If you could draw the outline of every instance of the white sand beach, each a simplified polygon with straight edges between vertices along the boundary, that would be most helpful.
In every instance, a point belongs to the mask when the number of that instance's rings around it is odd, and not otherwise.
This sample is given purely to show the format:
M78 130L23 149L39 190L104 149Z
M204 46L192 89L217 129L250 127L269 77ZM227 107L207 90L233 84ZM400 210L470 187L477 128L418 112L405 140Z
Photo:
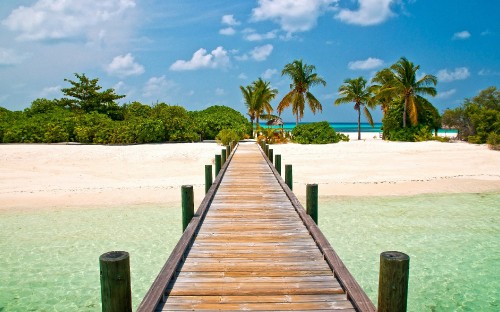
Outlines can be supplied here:
M214 143L189 143L185 144L162 144L119 146L77 145L0 145L0 209L25 209L114 206L176 203L180 202L180 187L185 184L195 185L195 205L204 197L204 164L213 164L214 155L220 153L221 147ZM422 142L418 143L386 142L376 138L371 134L363 134L365 140L323 145L301 145L295 144L273 145L274 154L282 154L282 164L293 164L294 191L299 197L304 195L306 183L319 183L320 196L336 195L349 196L369 196L408 195L430 193L453 193L500 192L500 152L490 150L484 145L474 145L463 143Z

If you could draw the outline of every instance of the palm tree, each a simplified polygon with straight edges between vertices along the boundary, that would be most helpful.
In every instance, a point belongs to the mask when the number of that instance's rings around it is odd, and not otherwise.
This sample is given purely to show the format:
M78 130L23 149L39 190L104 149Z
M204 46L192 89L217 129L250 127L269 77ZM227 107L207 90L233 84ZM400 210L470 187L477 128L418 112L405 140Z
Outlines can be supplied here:
M388 67L376 73L376 74L372 79L370 89L374 96L373 100L378 103L381 107L384 116L388 112L390 104L392 103L397 96L396 94L391 94L388 92L382 92L383 89L394 85L394 74Z
M405 57L401 57L399 61L391 66L390 69L392 71L394 78L391 85L382 89L379 94L383 95L392 94L398 94L404 102L403 123L403 128L407 127L406 126L407 113L409 115L411 124L415 126L418 122L417 108L425 99L420 95L426 95L435 96L437 93L435 87L437 83L437 78L432 75L426 75L417 81L416 72L420 69L419 65L415 66L412 62L408 61Z
M302 60L294 60L292 63L286 64L282 72L282 76L287 75L294 81L290 85L291 91L287 94L285 96L278 105L277 111L280 116L284 109L292 105L292 112L296 117L296 125L298 125L299 121L303 116L306 101L313 114L317 111L322 111L322 105L309 90L310 87L321 84L325 86L326 82L314 72L316 67L312 65L303 64Z
M254 120L256 123L256 127L259 128L259 120L266 112L268 117L274 111L270 102L275 98L278 93L278 89L270 89L270 83L263 80L260 78L253 82L252 84L245 87L241 86L240 87L244 100L246 106L248 110L248 114L253 128Z
M355 103L354 108L358 113L358 140L362 139L361 138L361 131L360 127L361 119L361 107L363 107L363 111L368 121L372 127L374 126L373 119L370 112L366 106L369 105L372 98L372 94L369 87L366 86L367 81L363 77L359 77L355 79L348 79L344 80L344 84L340 86L338 90L341 96L335 100L334 104L337 105L353 102Z

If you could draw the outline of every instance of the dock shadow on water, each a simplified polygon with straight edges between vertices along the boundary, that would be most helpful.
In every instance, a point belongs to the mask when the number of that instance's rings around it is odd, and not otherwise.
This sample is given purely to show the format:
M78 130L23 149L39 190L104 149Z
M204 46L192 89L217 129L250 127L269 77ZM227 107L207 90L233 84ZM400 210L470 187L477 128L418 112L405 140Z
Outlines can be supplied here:
M373 302L377 303L379 256L382 251L395 250L407 253L410 257L410 277L408 303L408 311L500 311L500 269L498 271L500 256L500 193L481 194L424 195L404 197L335 197L320 198L319 226L348 268Z

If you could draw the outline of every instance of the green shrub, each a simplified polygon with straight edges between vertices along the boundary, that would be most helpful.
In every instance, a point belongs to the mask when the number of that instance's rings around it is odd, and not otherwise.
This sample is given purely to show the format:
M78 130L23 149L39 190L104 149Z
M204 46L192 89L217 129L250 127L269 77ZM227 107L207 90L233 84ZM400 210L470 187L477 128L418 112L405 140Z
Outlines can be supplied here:
M200 133L203 139L214 139L221 130L226 129L231 129L237 132L240 137L244 137L245 134L250 134L252 131L251 123L239 112L229 107L223 106L212 106L202 111L192 112L190 114L194 119L197 132Z
M490 149L496 150L500 150L500 134L494 133L493 132L489 134L487 140L487 144L489 145Z
M320 144L337 143L340 141L349 141L348 136L341 134L337 134L334 129L330 127L329 123L326 121L321 122L305 124L302 124L295 127L292 132L292 140L297 143L302 144Z
M226 146L233 142L237 142L242 138L237 132L232 129L223 129L217 134L216 139L218 143L224 146Z

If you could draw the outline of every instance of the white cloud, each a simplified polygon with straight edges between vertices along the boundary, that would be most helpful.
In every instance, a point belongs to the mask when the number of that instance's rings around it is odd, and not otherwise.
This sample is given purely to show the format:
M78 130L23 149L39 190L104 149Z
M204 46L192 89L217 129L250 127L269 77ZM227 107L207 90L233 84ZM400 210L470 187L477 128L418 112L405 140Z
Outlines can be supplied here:
M467 79L470 75L469 69L465 67L461 67L459 68L455 68L455 70L451 72L450 72L446 69L439 70L436 76L440 82L451 82L457 80L462 80Z
M279 72L275 69L268 69L261 75L263 79L268 79L273 78L271 77L275 75Z
M439 98L444 99L449 98L456 93L456 89L451 89L451 90L440 92L438 93L436 97Z
M231 27L226 27L228 28L224 28L219 30L219 34L223 35L227 35L230 36L235 34L236 32L236 30L235 29Z
M483 76L500 76L500 72L491 70L489 69L481 69L478 73L478 75Z
M43 98L54 98L60 95L61 95L61 86L57 85L59 86L48 87L44 88L40 94L40 97Z
M463 40L467 39L471 37L471 35L469 31L463 31L455 33L454 34L452 38L454 40Z
M14 65L22 63L28 56L27 54L22 54L15 51L11 49L8 49L0 48L0 66L3 65Z
M248 41L260 41L264 40L273 39L277 37L277 30L275 30L262 34L256 33L254 29L248 28L243 31L244 35L244 39Z
M273 50L273 45L269 44L266 45L254 48L250 53L250 55L254 60L259 61L263 61L267 59L272 52Z
M318 17L327 11L333 8L332 5L337 3L339 0L258 0L258 7L252 10L252 21L263 21L270 20L280 25L283 30L289 33L307 31L316 26Z
M151 97L155 96L159 97L163 95L169 90L175 87L176 87L176 83L170 80L167 80L165 76L162 76L158 77L153 77L148 80L145 84L143 90L143 96L148 98Z
M236 26L241 24L240 22L235 19L233 15L224 15L221 20L221 23L227 25L232 26Z
M359 4L359 8L357 10L341 9L336 16L336 18L345 23L359 25L363 26L376 25L382 23L394 15L394 14L391 10L391 5L398 2L397 0L358 0Z
M135 0L98 0L76 1L54 0L39 0L30 6L20 6L16 9L12 11L8 17L2 21L2 24L12 31L19 33L17 39L23 41L64 40L85 37L90 37L92 33L97 32L102 36L105 32L102 28L105 23L115 24L120 21L125 19L123 15L126 11L135 7Z
M238 75L238 78L244 80L248 78L248 76L244 73L242 73Z
M225 94L225 90L221 88L216 88L215 93L217 96L221 96Z
M383 65L383 60L375 58L369 57L368 59L349 62L348 65L349 69L354 70L369 70L374 69Z
M143 74L145 70L143 66L135 62L134 58L129 52L129 54L116 56L112 61L106 68L108 74L120 77L123 77Z
M204 68L220 68L227 67L230 62L229 58L228 53L223 47L219 46L214 50L209 53L205 49L201 48L194 53L190 61L178 60L170 66L170 70L176 71L193 70Z

